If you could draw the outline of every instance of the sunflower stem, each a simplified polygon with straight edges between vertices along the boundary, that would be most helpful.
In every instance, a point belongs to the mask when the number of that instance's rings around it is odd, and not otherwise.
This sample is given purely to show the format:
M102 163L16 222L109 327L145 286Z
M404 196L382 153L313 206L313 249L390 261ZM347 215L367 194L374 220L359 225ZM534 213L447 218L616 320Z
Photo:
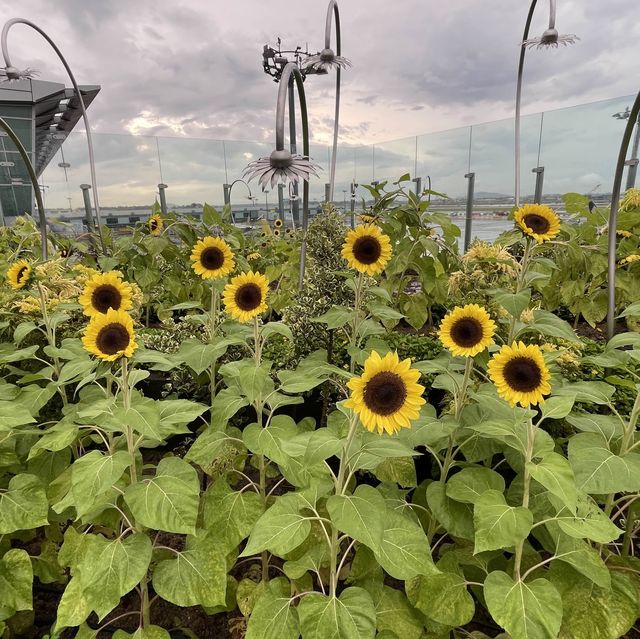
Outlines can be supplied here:
M354 312L355 310L352 326L352 333L350 343L350 372L353 374L355 370L356 361L355 356L355 351L358 341L358 335L360 320L360 309L362 298L362 291L364 279L364 273L359 273L355 291Z
M535 438L537 428L530 418L527 428L527 445L524 462L523 481L523 490L522 507L526 509L529 505L531 476L530 475L527 466L531 461L533 457ZM514 579L520 581L521 579L521 565L525 539L523 539L516 547L514 561Z
M39 293L39 297L41 312L45 328L46 335L49 346L54 349L56 348L56 343L54 330L52 329L49 316L47 309L47 302L45 292L40 282L38 282L37 285ZM60 362L57 356L52 356L55 378L58 380L60 376L61 367ZM68 402L66 392L66 388L63 384L58 387L58 392L60 395L64 406L66 406Z
M134 439L133 428L127 422L125 433L127 448L131 459L130 464L130 475L132 484L137 483L136 454ZM126 412L130 407L130 393L129 380L128 359L123 356L121 367L121 389L123 401L123 407Z
M520 272L519 272L516 284L516 296L523 289L530 260L530 255L532 243L528 237L525 241L525 246L523 256L520 265ZM518 318L512 315L510 322L507 344L511 345L514 339L515 325Z
M335 494L339 496L344 493L345 475L348 466L349 454L350 450L356 431L358 423L358 418L357 413L353 410L349 431L343 447L338 474L335 484ZM338 538L339 533L335 525L332 524L332 528L330 554L331 561L330 574L330 596L335 597L337 588L338 576L338 556L340 545Z
M212 284L211 291L210 316L209 338L209 342L213 344L217 329L217 323L219 299L218 291L214 284ZM214 358L210 366L210 404L213 405L216 393L216 368L217 360Z

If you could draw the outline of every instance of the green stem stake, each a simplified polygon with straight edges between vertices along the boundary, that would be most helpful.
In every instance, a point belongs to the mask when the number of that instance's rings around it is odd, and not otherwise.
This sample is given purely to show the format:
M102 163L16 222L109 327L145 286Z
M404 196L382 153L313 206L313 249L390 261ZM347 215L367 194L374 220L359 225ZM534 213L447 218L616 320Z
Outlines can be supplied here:
M528 508L530 495L530 489L531 477L526 465L532 461L536 432L536 428L530 418L527 430L527 446L525 454L525 460L523 475L523 495L522 504L523 508ZM514 579L519 581L521 578L521 564L525 540L524 539L517 545L514 560Z
M524 286L526 279L526 275L529 265L532 243L529 239L525 239L525 247L523 257L520 266L520 272L517 279L516 290L516 294L520 293ZM511 345L513 341L515 329L515 325L518 318L512 316L510 322L507 344Z
M215 285L212 285L211 290L210 316L209 337L209 342L213 343L217 330L217 320L219 305L219 295ZM216 369L217 361L215 358L210 365L210 402L212 407L216 394Z

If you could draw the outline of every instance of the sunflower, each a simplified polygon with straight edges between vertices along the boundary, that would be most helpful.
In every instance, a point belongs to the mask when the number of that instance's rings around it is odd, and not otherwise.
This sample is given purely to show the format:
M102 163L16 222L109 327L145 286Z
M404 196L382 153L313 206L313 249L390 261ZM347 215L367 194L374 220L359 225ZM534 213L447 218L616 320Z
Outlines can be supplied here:
M233 254L228 244L222 239L217 237L207 236L195 244L190 257L193 270L204 279L218 279L226 276L234 270L235 264Z
M621 264L631 264L640 261L640 255L636 254L632 254L621 260Z
M391 247L390 238L386 235L375 225L361 225L348 232L341 253L342 257L347 260L350 267L362 273L373 276L381 272L391 257Z
M274 226L276 229L282 227L283 223L282 219L278 218L274 221Z
M560 232L560 221L558 217L551 207L538 204L526 204L515 211L514 218L524 233L532 237L539 243L552 239Z
M623 211L633 210L639 208L640 208L640 189L632 188L626 191L622 200L620 204L620 210Z
M377 222L379 217L378 215L370 215L365 213L361 213L358 217L361 222L365 224L372 224Z
M462 307L457 307L442 320L439 331L439 338L443 345L451 351L454 356L473 357L484 350L490 345L494 343L492 338L495 331L495 323L484 308L476 304L469 304Z
M163 229L164 224L162 218L158 213L151 215L147 221L147 225L151 234L156 236L161 234Z
M131 357L137 347L133 327L133 320L125 311L110 309L105 313L93 316L89 322L82 339L83 345L86 350L104 361L114 361L122 356Z
M538 345L525 346L523 342L514 342L511 346L505 345L491 359L488 366L489 376L497 388L498 394L513 406L517 403L524 407L544 402L544 395L548 395L551 390L550 381L550 374L544 360L542 351Z
M9 284L12 288L17 290L22 288L26 285L30 278L32 270L30 265L26 260L22 259L14 263L8 270L6 276Z
M130 285L122 280L114 271L103 274L99 273L91 277L85 284L82 292L78 300L83 307L83 314L92 317L96 315L105 314L109 309L126 311L132 308L132 289Z
M224 288L223 299L227 312L235 319L240 322L247 322L267 310L266 298L268 290L269 280L263 275L257 272L250 271L234 277Z
M253 252L247 255L247 260L252 261L259 259L260 259L261 255L257 252Z
M624 238L629 238L633 236L631 232L626 230L618 229L616 232L617 235Z
M281 235L281 231L277 228L273 230L273 235L276 237L280 237Z
M426 402L422 397L425 388L417 383L421 372L411 368L411 359L400 361L397 352L390 352L383 358L375 351L365 360L363 376L352 378L348 383L351 393L350 398L345 402L345 406L354 410L367 430L381 434L385 432L392 434L403 428L411 428L411 421L419 417L420 407Z
M59 248L59 256L64 259L69 257L72 251L68 248L63 246Z

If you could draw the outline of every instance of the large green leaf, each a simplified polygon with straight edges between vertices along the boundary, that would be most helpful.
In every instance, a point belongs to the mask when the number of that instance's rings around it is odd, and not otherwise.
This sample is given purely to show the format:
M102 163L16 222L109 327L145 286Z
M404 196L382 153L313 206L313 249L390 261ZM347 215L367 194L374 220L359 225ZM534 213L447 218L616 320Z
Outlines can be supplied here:
M384 527L382 539L377 549L373 548L380 565L388 574L397 579L407 580L419 575L428 575L436 572L432 559L428 539L421 527L411 519L397 510L388 509L384 515Z
M339 530L376 551L380 551L384 530L386 505L383 497L374 487L362 485L357 487L353 495L333 495L327 501L327 508L332 521Z
M78 626L86 620L91 612L91 608L83 595L81 582L79 577L74 576L69 581L63 593L57 608L56 630L68 627Z
M226 600L227 570L225 556L221 550L213 542L202 542L197 544L191 549L177 552L175 558L160 561L156 566L153 573L153 586L156 593L166 600L176 605L185 607L199 605L210 607L224 605Z
M100 535L90 535L86 541L87 549L78 567L82 590L88 604L97 614L100 620L118 605L121 597L133 589L146 575L152 555L152 544L148 536L142 533L136 533L123 539L108 540Z
M277 464L286 465L288 460L288 456L285 451L286 442L296 435L298 431L294 420L290 417L286 415L277 415L272 420L268 427L260 427L257 423L253 423L243 429L243 440L248 449L257 454L261 454L266 456Z
M578 487L589 494L605 494L619 492L635 492L640 490L640 454L630 453L624 456L619 456L611 451L606 439L601 435L594 433L580 433L573 436L569 441L568 451L569 461L573 469Z
M227 433L212 426L208 426L198 437L185 456L185 460L195 463L202 468L205 473L212 475L215 473L217 460L228 456L232 457L237 454L240 449L246 452L241 441L231 437Z
M450 498L463 503L475 504L482 494L488 490L493 490L503 493L505 486L504 479L496 472L489 468L481 467L469 467L463 469L448 480L446 484L446 495Z
M290 593L291 589L287 580L281 577L270 581L266 586L263 593L256 602L247 627L246 639L299 639L300 634L298 616L298 610L291 605Z
M0 621L7 619L19 611L32 610L32 592L33 574L31 561L27 552L22 549L10 549L0 560Z
M428 485L426 492L427 501L428 505L438 522L453 536L473 541L474 537L473 509L469 504L461 503L447 497L446 492L446 484L443 482L433 482Z
M573 512L575 512L577 501L577 490L573 471L569 463L562 455L555 453L549 453L544 459L540 460L536 463L531 462L526 464L527 470L533 478L553 494L558 497L567 508Z
M199 481L196 471L188 462L176 457L167 457L160 460L154 478L146 478L128 487L125 493L125 500L136 520L147 527L168 532L188 534L194 534L199 504Z
M0 535L8 534L16 531L36 528L48 524L48 504L45 490L39 478L30 474L22 474L12 477L6 490L0 490Z
M436 575L420 576L418 583L417 596L414 605L430 619L449 626L458 626L466 624L473 618L475 607L473 599L467 590L467 586L464 578L457 574L448 572L442 572Z
M557 639L561 624L563 613L562 599L559 592L548 580L541 578L528 582L514 581L509 575L500 571L494 571L488 575L484 583L484 594L488 609L494 620L510 634L513 639Z
M267 550L277 555L284 555L304 542L311 530L311 524L310 519L299 512L306 506L306 499L295 493L290 493L277 498L275 503L260 518L255 525L248 542L241 556L249 556Z
M317 593L307 595L302 598L298 607L302 636L307 639L374 639L376 631L376 611L371 596L366 590L356 587L351 587L344 590L339 597L333 597Z
M376 600L376 621L378 632L377 639L385 632L393 632L395 637L406 639L420 639L423 632L423 622L416 610L412 607L404 593L397 589L384 586Z
M527 537L533 524L533 514L527 508L509 506L506 502L503 494L494 490L488 490L476 502L474 508L475 541L474 552L477 553L489 550L495 550L513 547Z
M167 630L161 627L155 625L151 625L146 627L140 627L132 634L126 632L122 630L118 630L112 635L113 639L171 639L171 636Z
M556 516L559 527L564 533L578 539L588 539L600 543L608 543L617 539L622 532L598 506L591 498L581 493L577 502L577 508L574 512L559 508Z
M263 499L258 494L252 491L235 491L230 488L225 479L221 478L208 488L203 499L203 516L205 528L214 532L217 536L226 540L231 550L250 534L254 526L264 511Z

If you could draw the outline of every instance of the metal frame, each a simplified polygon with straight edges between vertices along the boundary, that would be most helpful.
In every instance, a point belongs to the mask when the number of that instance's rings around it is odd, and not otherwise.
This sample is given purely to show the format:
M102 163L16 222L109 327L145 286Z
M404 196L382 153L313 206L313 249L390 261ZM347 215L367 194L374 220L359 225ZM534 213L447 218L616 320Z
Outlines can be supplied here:
M640 93L638 93L628 118L622 140L617 162L613 186L608 228L608 274L607 278L608 292L607 325L607 336L609 340L613 337L615 329L615 289L617 234L617 218L621 188L627 153L636 122L640 116Z
M98 233L103 251L105 249L103 236L102 236L100 211L96 176L94 154L92 141L91 130L82 94L70 67L62 53L55 43L46 32L34 23L24 18L14 18L9 20L4 24L0 38L0 43L7 73L7 77L11 77L8 72L12 67L7 44L7 39L10 28L16 24L23 24L30 27L39 33L49 44L53 49L62 63L70 79L79 101L86 134L90 167L91 181L93 189L94 203Z
M329 199L333 200L334 195L337 149L338 136L341 86L341 68L337 65L336 72L336 82L335 103L333 140L330 170L330 180ZM339 8L336 0L330 0L327 12L325 31L325 50L330 48L332 20L333 15L335 18L336 48L336 56L341 56L341 34Z

